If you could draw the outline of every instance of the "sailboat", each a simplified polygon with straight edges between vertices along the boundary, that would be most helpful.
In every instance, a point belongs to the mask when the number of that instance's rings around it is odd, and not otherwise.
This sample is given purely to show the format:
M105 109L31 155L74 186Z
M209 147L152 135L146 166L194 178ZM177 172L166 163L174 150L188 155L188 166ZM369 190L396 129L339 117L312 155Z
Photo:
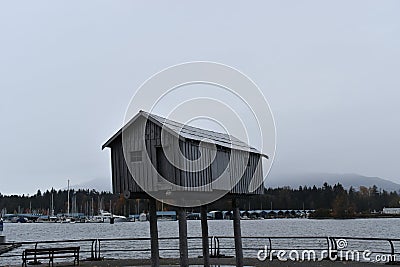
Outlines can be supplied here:
M98 215L94 216L93 217L90 221L90 222L105 223L110 223L112 217L114 220L114 222L127 222L128 220L125 216L115 215L110 212L104 210L100 210Z
M70 215L70 181L68 178L67 195L67 216L65 216L59 219L59 222L62 223L71 223L72 221Z
M139 221L142 222L147 221L147 214L143 212L139 215Z
M99 214L91 218L90 222L105 223L110 223L112 218L116 224L116 222L126 222L129 220L124 216L116 215L112 214L111 209L111 199L110 202L110 212L102 209L103 204L103 200L101 200L99 205L100 207Z
M54 195L52 190L50 205L50 212L49 210L50 215L48 216L43 216L38 218L37 222L40 223L56 223L58 220L57 216L55 216L54 211Z

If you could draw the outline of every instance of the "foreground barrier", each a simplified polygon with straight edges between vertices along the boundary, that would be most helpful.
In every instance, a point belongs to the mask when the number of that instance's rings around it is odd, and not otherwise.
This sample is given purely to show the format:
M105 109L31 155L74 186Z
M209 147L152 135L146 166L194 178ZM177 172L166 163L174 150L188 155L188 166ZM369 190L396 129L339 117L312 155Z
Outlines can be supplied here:
M384 238L338 237L294 236L256 236L252 237L242 237L244 258L256 258L262 256L261 260L281 260L277 252L284 251L289 259L298 255L314 253L327 259L342 260L354 260L365 261L365 259L355 257L357 253L361 254L367 252L371 261L375 261L380 254L381 261L393 262L400 258L400 239ZM12 264L17 265L21 263L21 257L24 249L47 247L80 246L80 260L95 261L105 259L144 259L150 257L150 238L105 238L103 239L63 240L55 241L38 241L1 243L0 247L13 247L14 249L0 255L0 266ZM215 257L235 257L234 238L230 236L211 236L210 241L210 256ZM179 237L159 237L160 257L167 258L179 258ZM189 257L198 257L202 255L202 242L201 237L188 237ZM320 257L307 260L319 260ZM346 255L353 256L345 259Z

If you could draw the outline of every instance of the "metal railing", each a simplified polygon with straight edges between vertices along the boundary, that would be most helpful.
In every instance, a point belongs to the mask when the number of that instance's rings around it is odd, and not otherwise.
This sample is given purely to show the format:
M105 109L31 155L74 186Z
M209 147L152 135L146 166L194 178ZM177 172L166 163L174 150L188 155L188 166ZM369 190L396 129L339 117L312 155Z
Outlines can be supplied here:
M246 236L242 238L244 257L251 258L257 258L257 253L261 250L265 251L267 259L276 259L274 252L281 250L287 251L296 250L299 252L312 250L317 252L328 251L325 255L327 259L334 254L358 251L371 251L371 258L375 255L386 255L388 260L392 262L398 257L400 260L400 239L384 238L344 237L290 236ZM0 248L2 247L13 246L13 249L0 255L0 266L12 264L20 264L23 251L28 248L55 247L60 247L72 245L81 247L81 260L95 261L105 259L144 259L150 257L150 238L145 237L141 238L107 238L72 240L50 241L11 242L0 244ZM211 257L233 257L235 254L234 241L234 237L230 236L211 236L209 239ZM159 244L160 256L164 258L179 258L179 237L159 237ZM190 257L196 257L202 255L202 246L201 237L188 237L188 248Z

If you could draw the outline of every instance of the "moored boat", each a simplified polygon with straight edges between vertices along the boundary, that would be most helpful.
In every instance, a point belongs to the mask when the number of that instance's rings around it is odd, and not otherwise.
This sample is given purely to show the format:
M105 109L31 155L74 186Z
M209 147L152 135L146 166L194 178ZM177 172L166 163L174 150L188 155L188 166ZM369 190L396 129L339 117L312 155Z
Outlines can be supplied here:
M89 222L104 223L110 223L112 217L114 220L114 222L127 222L128 220L125 216L115 215L107 211L101 210L100 211L98 215L94 216L90 219L89 218Z

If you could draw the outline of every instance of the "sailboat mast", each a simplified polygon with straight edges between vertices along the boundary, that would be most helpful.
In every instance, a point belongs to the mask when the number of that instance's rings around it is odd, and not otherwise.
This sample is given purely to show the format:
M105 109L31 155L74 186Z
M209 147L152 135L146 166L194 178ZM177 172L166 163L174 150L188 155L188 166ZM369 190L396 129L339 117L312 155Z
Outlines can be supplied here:
M68 196L67 197L67 203L68 201L67 206L67 216L69 217L70 206L68 205L70 205L69 202L70 202L69 195L69 187L70 181L68 178L68 185L67 189L68 187L67 192Z
M54 195L52 191L51 200L51 216L54 216Z
M98 197L98 214L100 214L100 210L102 209L102 198L101 200L99 195Z

